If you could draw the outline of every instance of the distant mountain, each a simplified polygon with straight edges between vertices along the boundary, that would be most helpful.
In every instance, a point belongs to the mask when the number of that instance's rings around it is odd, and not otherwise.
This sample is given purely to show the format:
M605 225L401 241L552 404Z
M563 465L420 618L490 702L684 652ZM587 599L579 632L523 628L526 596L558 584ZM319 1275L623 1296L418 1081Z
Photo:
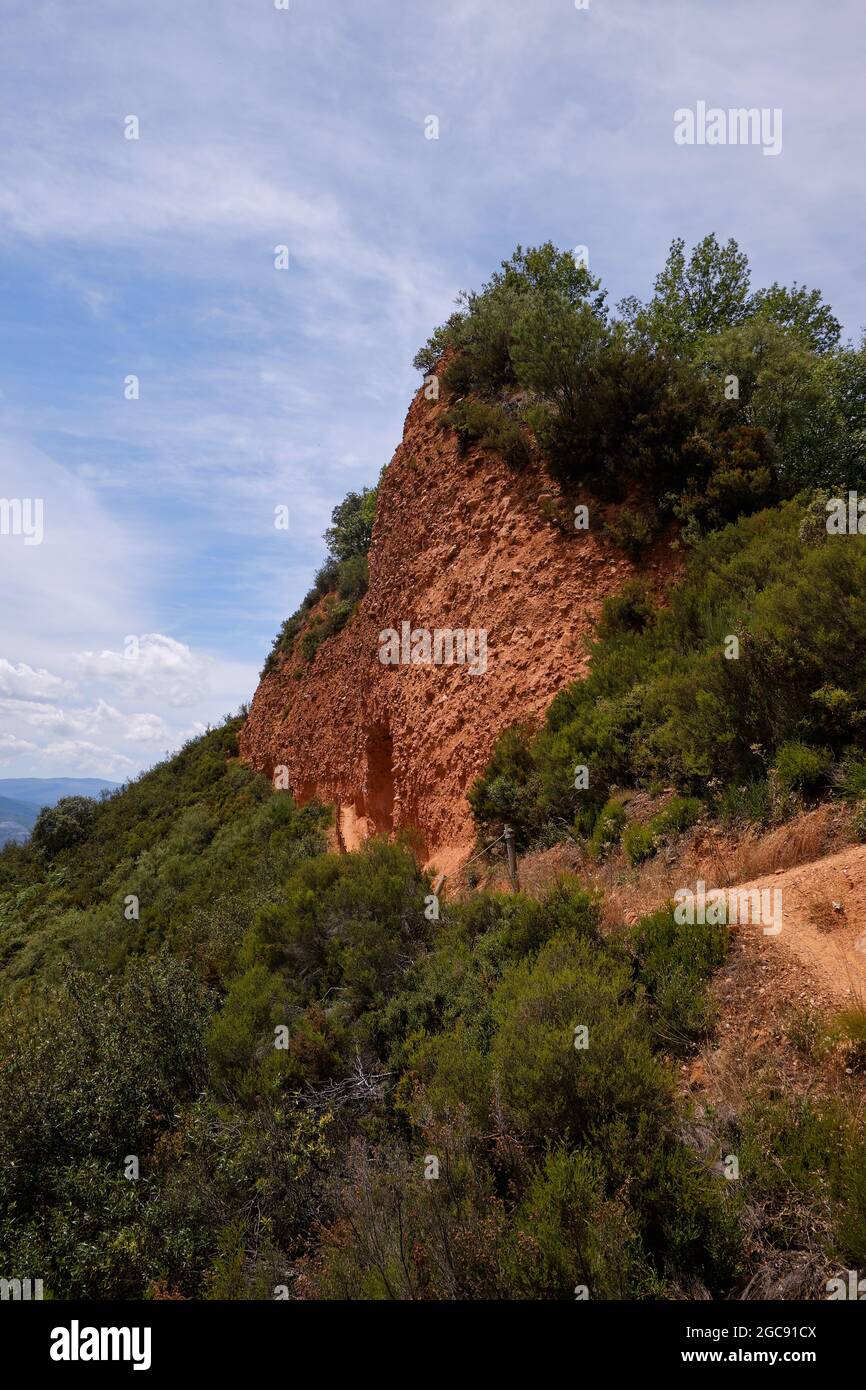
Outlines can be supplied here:
M77 795L95 797L103 790L115 790L119 784L96 778L0 778L0 847L11 841L22 843L28 838L40 809L45 806L52 806L64 797Z
M4 796L0 796L0 847L12 839L22 844L27 839L38 814L38 809L35 805Z

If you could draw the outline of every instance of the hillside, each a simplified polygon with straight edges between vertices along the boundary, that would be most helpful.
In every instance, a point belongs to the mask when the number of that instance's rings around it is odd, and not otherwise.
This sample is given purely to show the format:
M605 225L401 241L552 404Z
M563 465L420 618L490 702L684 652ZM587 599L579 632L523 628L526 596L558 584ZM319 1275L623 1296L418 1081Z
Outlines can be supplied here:
M240 737L241 756L267 777L284 765L292 793L301 804L315 796L336 806L341 843L351 850L371 833L411 828L419 832L422 857L446 868L469 851L475 832L465 793L488 761L498 736L515 721L541 716L560 687L587 669L587 639L607 597L640 572L658 592L677 569L676 555L661 543L642 555L639 567L602 532L619 509L610 503L593 506L593 530L574 529L576 498L567 500L538 459L516 473L497 452L475 444L465 449L445 422L446 403L427 400L423 388L410 406L402 441L381 480L369 554L369 586L348 626L320 646L311 662L298 647L262 678ZM379 633L409 628L483 631L486 635L484 671L470 665L382 664Z
M96 778L0 778L0 847L10 841L21 843L26 841L41 807L52 806L63 797L78 795L93 797L104 791L116 790L117 784Z
M816 290L750 290L746 258L709 237L688 257L676 241L651 299L608 310L600 284L552 245L518 252L434 334L416 358L426 383L410 406L403 441L379 482L335 506L325 566L277 636L251 706L106 798L64 797L37 817L29 843L0 850L0 1248L8 1269L42 1278L51 1297L132 1299L683 1300L824 1297L833 1273L866 1264L866 1058L861 907L866 895L866 533L827 524L842 490L860 485L866 429L866 349L841 343L838 324ZM437 659L436 631L465 634L464 662ZM504 824L515 830L521 884L504 877Z

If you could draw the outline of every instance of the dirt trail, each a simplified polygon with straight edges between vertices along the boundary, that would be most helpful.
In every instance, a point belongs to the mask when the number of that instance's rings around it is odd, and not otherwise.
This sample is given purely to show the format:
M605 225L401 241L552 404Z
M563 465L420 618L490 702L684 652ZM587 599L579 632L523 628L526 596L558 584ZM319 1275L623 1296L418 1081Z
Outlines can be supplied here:
M797 973L821 994L843 1001L866 1000L866 845L843 843L850 831L844 818L826 804L757 839L738 842L703 834L681 848L668 863L662 853L631 871L619 856L602 865L588 865L578 845L562 845L529 854L521 860L521 885L531 895L543 895L559 874L570 871L603 893L605 927L628 923L674 899L678 890L704 881L707 888L781 890L782 932L766 936L761 925L741 925L734 932L740 950L789 977ZM497 866L486 882L489 887L507 888L504 868Z
M779 888L782 894L782 931L775 937L765 936L761 926L745 925L738 929L748 941L757 938L767 943L767 948L789 952L838 997L866 999L866 845L855 845L818 860L782 870L738 886L742 888Z

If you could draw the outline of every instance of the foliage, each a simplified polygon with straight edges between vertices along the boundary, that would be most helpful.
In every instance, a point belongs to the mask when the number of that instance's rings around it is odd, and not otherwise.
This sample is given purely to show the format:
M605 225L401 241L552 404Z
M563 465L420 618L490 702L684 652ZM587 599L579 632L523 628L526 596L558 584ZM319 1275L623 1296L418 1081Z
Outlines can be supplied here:
M549 242L537 248L516 247L516 251L478 292L463 291L457 298L458 309L417 354L413 363L420 370L431 373L445 353L457 354L445 373L445 384L453 395L471 391L490 396L522 378L558 382L563 369L570 373L571 350L581 338L579 325L587 323L586 314L603 319L604 295L599 292L599 284L569 252L560 252Z
M442 416L442 425L453 428L463 449L470 443L477 441L483 447L499 453L510 467L518 470L527 464L531 456L525 433L518 421L508 414L502 405L489 403L469 396L458 401Z
M361 493L350 491L341 503L336 506L332 513L332 524L325 532L329 555L339 563L367 553L371 543L377 496L377 488L364 487Z
M601 283L570 255L550 244L516 251L478 292L461 293L456 311L415 358L424 372L439 370L451 403L441 422L505 455L512 467L524 467L531 455L521 422L530 430L553 477L565 488L579 482L599 496L628 503L606 530L634 558L655 539L661 522L677 518L688 541L804 488L853 488L862 476L866 425L866 348L840 344L840 324L817 290L777 284L751 293L749 260L732 239L723 245L710 233L688 253L682 238L674 240L649 302L627 297L610 317Z
M825 781L832 758L827 751L810 747L798 741L785 742L778 750L774 765L774 772L778 783L783 791L813 792Z
M314 583L295 612L284 621L276 637L261 674L265 676L276 669L280 658L292 654L298 636L303 634L301 652L305 661L311 661L322 642L346 625L367 588L367 553L371 543L378 488L365 488L359 493L352 491L332 511L332 524L325 533L329 557L316 574Z
M298 810L288 793L275 794L269 781L237 761L238 718L198 739L107 799L90 803L86 831L77 842L57 851L48 863L39 846L12 847L0 852L0 959L7 983L39 976L54 979L71 949L78 961L108 969L167 940L207 979L233 954L258 905L298 862L322 850L330 813L314 802Z
M85 838L96 809L95 802L90 798L79 796L62 797L54 806L42 808L35 821L30 839L31 845L47 859L51 859L60 851L74 845Z
M703 808L703 804L698 798L674 796L663 809L644 824L634 821L629 823L622 835L623 848L629 861L634 865L652 856L674 834L686 830L696 822Z
M727 950L727 928L723 926L678 924L669 906L640 920L632 930L629 942L637 963L638 977L644 985L651 1001L650 1012L654 1032L666 1048L677 1053L686 1052L709 1033L712 1015L706 996L705 987L714 971L724 960Z
M482 831L495 835L507 810L526 845L552 825L570 826L579 813L582 826L606 804L609 787L669 786L686 796L704 795L712 778L716 806L729 815L742 813L750 786L756 816L764 817L767 775L778 755L776 777L785 788L811 789L829 779L834 762L866 753L866 600L866 537L832 536L818 546L799 540L803 503L793 501L743 519L703 540L690 554L683 581L671 591L669 605L649 615L641 591L634 587L607 605L593 648L590 675L563 690L556 698L539 733L501 740L486 771L472 789L470 801ZM578 765L589 768L590 787L575 791L573 772ZM729 633L739 636L739 658L727 660L724 647Z

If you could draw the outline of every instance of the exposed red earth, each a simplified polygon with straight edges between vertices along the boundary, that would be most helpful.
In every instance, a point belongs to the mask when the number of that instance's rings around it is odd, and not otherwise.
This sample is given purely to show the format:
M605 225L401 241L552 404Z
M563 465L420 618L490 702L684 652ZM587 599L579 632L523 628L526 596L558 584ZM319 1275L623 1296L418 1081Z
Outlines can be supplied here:
M541 717L557 691L587 669L586 639L598 619L603 600L640 571L602 532L604 511L590 501L590 529L577 531L572 525L574 498L567 506L540 462L516 474L500 457L477 446L461 454L455 433L440 426L443 404L426 400L422 389L409 408L403 438L381 482L369 562L369 589L347 627L323 643L310 664L296 650L260 682L240 742L242 757L269 776L284 765L290 789L301 804L315 796L336 805L340 846L353 849L371 833L416 827L425 860L449 871L466 855L475 838L466 792L487 762L499 733L514 722ZM406 624L433 633L437 628L486 633L486 671L473 675L471 665L383 665L379 658L380 633ZM640 574L660 593L677 567L677 556L663 540L641 560ZM557 505L566 527L550 520L551 504Z

